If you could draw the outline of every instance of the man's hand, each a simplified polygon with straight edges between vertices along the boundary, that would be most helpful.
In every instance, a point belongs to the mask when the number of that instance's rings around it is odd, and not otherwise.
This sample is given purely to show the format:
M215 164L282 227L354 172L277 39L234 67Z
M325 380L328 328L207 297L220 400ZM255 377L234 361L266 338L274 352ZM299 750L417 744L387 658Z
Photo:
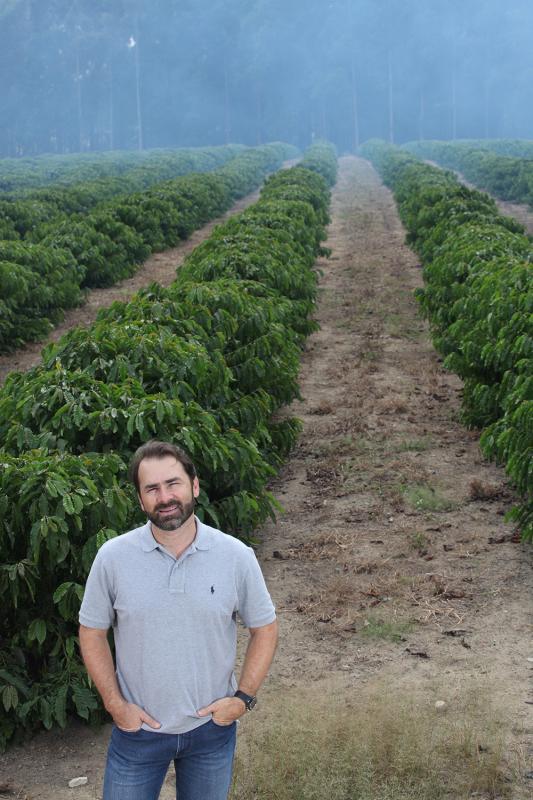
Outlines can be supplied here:
M199 717L203 717L212 714L212 721L216 724L222 726L229 725L242 716L246 712L246 707L242 699L234 697L226 697L217 700L197 712Z
M160 728L161 724L154 719L141 708L137 705L125 701L119 705L107 708L118 728L126 732L135 732L141 729L142 723L146 723L152 728Z
M251 696L255 696L269 669L277 645L277 621L257 628L249 628L250 637L238 686L240 690ZM243 700L237 697L223 697L196 712L200 718L212 714L213 723L223 726L228 725L242 716L246 711L246 706Z

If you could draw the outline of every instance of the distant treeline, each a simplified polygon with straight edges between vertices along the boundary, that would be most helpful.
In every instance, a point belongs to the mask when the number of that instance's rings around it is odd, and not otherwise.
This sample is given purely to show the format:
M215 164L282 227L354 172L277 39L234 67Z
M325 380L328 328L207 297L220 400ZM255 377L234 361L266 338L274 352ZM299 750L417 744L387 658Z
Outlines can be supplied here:
M3 122L0 132L0 155L19 157L37 154L222 144L241 141L249 146L282 139L303 148L314 138L325 138L350 151L369 138L378 137L397 142L425 138L532 136L533 108L529 101L533 51L529 43L533 9L529 0L485 0L484 4L422 3L417 0L261 0L190 0L178 3L173 0L46 0L0 0L0 112Z

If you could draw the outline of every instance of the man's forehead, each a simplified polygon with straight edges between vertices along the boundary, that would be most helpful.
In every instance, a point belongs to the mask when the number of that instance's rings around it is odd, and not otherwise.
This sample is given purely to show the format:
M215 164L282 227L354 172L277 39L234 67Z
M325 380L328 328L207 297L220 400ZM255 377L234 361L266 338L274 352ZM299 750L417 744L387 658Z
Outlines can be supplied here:
M148 484L163 482L173 477L187 477L187 474L182 464L172 456L170 455L161 458L146 458L141 461L139 467L139 479L141 484L150 483Z

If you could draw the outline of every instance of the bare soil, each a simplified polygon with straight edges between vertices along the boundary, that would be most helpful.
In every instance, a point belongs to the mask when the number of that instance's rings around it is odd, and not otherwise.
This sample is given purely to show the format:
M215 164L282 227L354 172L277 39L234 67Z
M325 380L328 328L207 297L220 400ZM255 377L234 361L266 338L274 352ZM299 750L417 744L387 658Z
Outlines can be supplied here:
M502 214L513 217L523 224L526 230L526 234L533 235L533 211L527 205L515 203L509 201L505 201L495 198L495 200L499 209Z
M430 342L426 324L418 315L413 290L421 284L421 270L415 255L404 245L404 233L392 198L367 162L352 157L341 159L338 183L334 191L328 242L333 255L321 261L321 294L317 317L322 329L310 338L302 360L301 397L287 412L301 418L305 426L297 447L272 488L286 513L258 532L260 559L278 611L281 629L280 648L260 700L266 706L273 695L294 694L313 684L322 692L329 683L349 698L362 684L385 683L391 693L416 691L432 703L443 698L460 725L465 688L475 686L505 712L509 753L521 752L529 769L533 768L531 707L532 689L531 599L533 587L533 552L503 518L515 499L502 469L481 458L477 433L464 429L459 420L461 383L444 369ZM52 800L99 798L109 726L93 731L74 721L66 730L44 733L3 755L0 780L9 786L12 797ZM88 785L69 790L68 779L87 775ZM261 726L260 706L241 727ZM525 798L532 782L525 778L512 797ZM165 800L173 797L171 772L160 795Z

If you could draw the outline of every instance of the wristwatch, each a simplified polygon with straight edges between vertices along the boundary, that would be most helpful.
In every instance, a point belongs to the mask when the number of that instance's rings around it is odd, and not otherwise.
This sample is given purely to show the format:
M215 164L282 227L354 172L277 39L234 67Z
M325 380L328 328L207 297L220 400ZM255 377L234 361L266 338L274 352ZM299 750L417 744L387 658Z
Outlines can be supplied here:
M245 705L247 710L249 711L253 709L257 703L257 697L249 695L239 690L237 690L234 695L234 697L237 697L243 701Z

